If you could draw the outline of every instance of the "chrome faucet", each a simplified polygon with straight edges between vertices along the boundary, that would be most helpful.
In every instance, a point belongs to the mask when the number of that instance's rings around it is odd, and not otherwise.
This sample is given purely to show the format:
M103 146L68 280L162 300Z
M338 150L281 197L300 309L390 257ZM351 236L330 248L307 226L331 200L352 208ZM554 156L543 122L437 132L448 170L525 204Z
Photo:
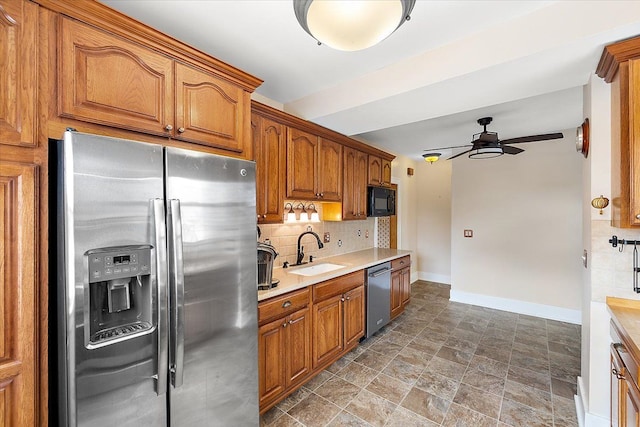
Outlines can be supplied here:
M323 244L319 237L315 232L311 231L308 231L301 233L299 237L298 236L297 249L297 261L295 265L300 265L304 264L302 261L304 257L304 247L301 247L301 240L304 235L309 234L313 235L316 239L318 244L318 249L322 249L324 245Z

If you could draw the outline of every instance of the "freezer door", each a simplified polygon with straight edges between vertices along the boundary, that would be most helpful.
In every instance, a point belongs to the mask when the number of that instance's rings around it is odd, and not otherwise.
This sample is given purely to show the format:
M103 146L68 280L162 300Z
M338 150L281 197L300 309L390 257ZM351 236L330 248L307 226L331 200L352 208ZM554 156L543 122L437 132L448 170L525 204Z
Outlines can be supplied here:
M171 426L258 426L257 321L257 266L255 199L255 163L247 161L171 148L166 148L166 194L169 210L170 294L173 305L170 309L171 328L170 361L172 374L169 390Z
M158 331L163 335L167 328L159 317L168 307L159 286L166 282L166 259L163 190L163 154L160 146L67 131L59 147L58 230L59 253L57 290L58 300L58 357L61 365L59 379L59 402L60 426L161 426L167 423L166 387L163 383L167 370L162 368L163 360Z

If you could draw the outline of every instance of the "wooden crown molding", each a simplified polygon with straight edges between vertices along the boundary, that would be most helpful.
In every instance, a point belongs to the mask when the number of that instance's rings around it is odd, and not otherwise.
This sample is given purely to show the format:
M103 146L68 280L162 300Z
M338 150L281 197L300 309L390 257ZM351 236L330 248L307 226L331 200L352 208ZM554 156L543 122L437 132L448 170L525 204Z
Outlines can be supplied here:
M596 69L596 74L600 77L604 79L607 83L611 83L615 77L619 68L620 63L636 58L640 58L640 35L632 38L626 39L606 46L604 49L598 65Z
M322 126L308 121L295 116L254 100L251 101L251 109L252 112L289 126L326 138L366 153L374 155L392 161L396 156L381 150Z

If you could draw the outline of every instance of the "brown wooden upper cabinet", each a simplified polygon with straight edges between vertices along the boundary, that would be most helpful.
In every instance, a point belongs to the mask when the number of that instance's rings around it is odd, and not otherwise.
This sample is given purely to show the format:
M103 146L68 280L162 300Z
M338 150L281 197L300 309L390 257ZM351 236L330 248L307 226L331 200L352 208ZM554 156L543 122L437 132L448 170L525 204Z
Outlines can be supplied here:
M640 226L640 166L640 36L606 46L597 69L597 74L611 84L611 116L612 122L611 149L611 195L612 223L614 227L627 228Z
M0 6L0 38L2 45L0 52L0 144L27 146L35 146L36 123L35 119L36 103L36 48L37 26L37 6L21 1L1 1Z
M366 220L367 175L368 161L367 154L355 149L348 147L343 147L343 184L342 217L343 220Z
M368 170L368 181L369 185L376 186L390 186L391 182L391 162L388 160L377 156L369 155L368 157L369 161Z
M254 113L251 120L252 126L256 167L256 200L257 220L259 224L274 223L283 223L284 200L286 181L285 173L286 167L286 126Z
M342 145L290 126L287 133L287 198L307 200L336 201L342 201Z
M139 44L62 16L60 27L61 46L58 69L58 89L59 93L58 114L63 117L150 134L164 136L209 146L242 155L250 144L250 136L246 134L250 128L250 93L221 76L198 67L180 62L175 59Z

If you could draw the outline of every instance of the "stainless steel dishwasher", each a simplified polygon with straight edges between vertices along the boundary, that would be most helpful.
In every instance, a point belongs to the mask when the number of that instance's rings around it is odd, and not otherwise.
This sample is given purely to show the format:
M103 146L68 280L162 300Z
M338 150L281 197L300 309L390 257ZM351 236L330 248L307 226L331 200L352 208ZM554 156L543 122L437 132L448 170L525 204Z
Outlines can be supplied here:
M368 338L384 326L390 321L390 306L391 284L391 262L386 262L367 269L366 297L367 301L367 320L366 337Z

